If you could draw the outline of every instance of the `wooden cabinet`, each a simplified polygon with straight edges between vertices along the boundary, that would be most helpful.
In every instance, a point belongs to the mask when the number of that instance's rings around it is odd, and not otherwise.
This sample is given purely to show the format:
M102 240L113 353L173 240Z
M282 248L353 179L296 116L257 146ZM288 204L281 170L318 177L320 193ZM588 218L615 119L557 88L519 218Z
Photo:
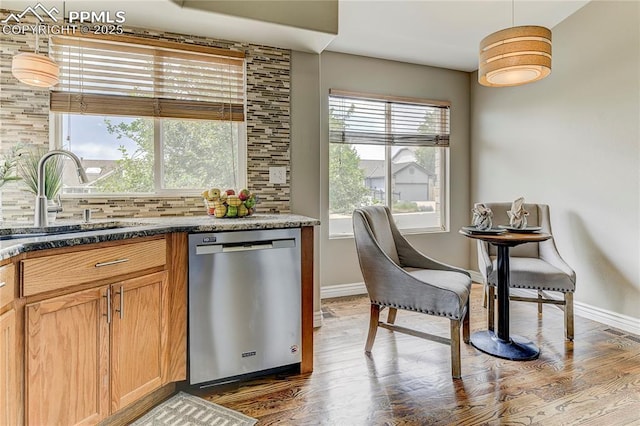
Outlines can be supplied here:
M26 305L27 385L26 389L27 411L27 424L39 425L48 424L82 425L96 423L165 384L167 336L167 288L166 271L131 279Z
M101 280L136 272L155 267L164 267L166 260L166 241L161 239L87 249L82 251L68 252L22 260L23 274L22 296L29 296L48 291L52 291Z
M104 286L26 305L26 423L33 425L58 424L71 425L94 424L109 415L109 325L107 321L107 295L110 288Z
M13 301L15 296L15 266L12 264L8 264L0 267L0 309L4 307Z
M13 304L15 296L15 267L12 263L0 267L0 314L0 359L0 425L13 425L18 423L18 398L19 392L18 371L19 367L17 355L17 324L16 313Z
M128 280L112 285L113 304L113 317L111 333L111 408L114 413L165 383L167 339L166 308L167 296L166 273L163 272Z
M16 354L16 321L15 310L11 309L0 316L0 408L0 425L12 425L17 424L17 414L18 408L17 403L18 385L17 376L18 372Z
M150 238L131 242L101 244L35 253L22 259L20 293L27 302L24 306L25 388L25 423L32 425L56 424L73 425L96 424L173 380L181 371L169 375L171 365L180 364L169 355L169 337L173 335L169 319L180 296L169 291L167 263L167 239ZM179 281L173 272L172 279Z

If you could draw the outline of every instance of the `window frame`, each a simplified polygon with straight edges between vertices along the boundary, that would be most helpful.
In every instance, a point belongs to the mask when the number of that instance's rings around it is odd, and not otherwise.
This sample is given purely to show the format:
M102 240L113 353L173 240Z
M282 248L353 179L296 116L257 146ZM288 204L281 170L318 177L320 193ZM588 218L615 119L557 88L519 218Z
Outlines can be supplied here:
M410 235L449 232L450 226L450 144L445 146L432 146L440 149L438 178L440 183L439 201L440 205L439 216L439 226L427 227L398 228L403 235ZM349 98L359 98L363 100L369 100L387 102L385 113L385 128L387 132L391 124L390 115L390 110L392 103L403 103L440 106L447 106L449 110L449 124L450 122L450 102L434 101L425 99L388 96L330 89L327 99L327 105L330 109L330 96ZM393 144L385 144L384 148L385 152L384 164L385 172L385 205L392 209L392 216L403 213L393 213L392 152ZM341 234L331 234L331 221L337 219L331 219L330 203L328 199L327 206L327 213L329 222L328 231L328 240L350 239L354 238L353 232ZM339 144L338 142L331 142L329 137L329 148L332 143ZM419 146L429 147L428 143ZM329 182L331 175L326 175ZM397 146L405 146L398 143ZM450 129L448 135L450 136Z
M246 105L247 99L246 64L244 51L125 35L111 36L86 34L78 35L63 34L50 37L50 53L61 65L61 83L50 91L49 149L61 149L64 144L62 118L65 114L141 118L153 120L153 192L69 193L61 195L76 198L101 197L152 197L199 196L205 188L177 189L164 189L164 149L163 120L216 121L237 123L238 148L233 161L238 161L237 186L246 187L248 178ZM104 68L98 68L115 55L119 58ZM144 89L138 94L130 94L137 84ZM172 85L171 81L183 82L179 86ZM112 65L121 61L121 68ZM131 71L132 78L122 70Z
M135 118L145 118L154 120L154 192L131 192L127 193L117 192L91 193L67 193L61 192L61 197L78 199L89 198L121 197L130 198L151 196L155 197L200 196L203 190L208 188L180 189L170 189L162 188L164 177L163 157L164 157L161 121L166 118L154 117L131 117ZM237 157L238 165L238 190L247 186L247 142L246 121L239 122L238 147ZM49 149L63 149L63 128L62 119L64 115L70 113L56 112L50 112L49 141ZM206 120L193 120L197 122Z

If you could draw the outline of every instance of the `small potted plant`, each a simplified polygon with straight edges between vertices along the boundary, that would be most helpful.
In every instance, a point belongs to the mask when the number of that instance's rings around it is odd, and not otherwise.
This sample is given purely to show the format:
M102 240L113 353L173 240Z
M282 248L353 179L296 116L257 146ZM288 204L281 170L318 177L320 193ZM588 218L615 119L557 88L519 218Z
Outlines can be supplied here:
M8 182L20 180L20 176L16 175L16 170L18 159L20 155L21 145L18 144L14 146L4 155L0 161L0 223L3 219L2 210L2 187Z
M45 163L44 188L44 192L49 204L54 208L49 208L49 222L54 222L57 210L55 200L56 196L58 196L62 187L62 183L64 159L59 156L53 156ZM18 173L26 186L28 191L36 195L38 191L38 166L40 159L49 151L44 147L34 147L23 152L20 156L17 167Z
M7 154L3 155L2 159L0 163L0 188L4 186L7 182L19 180L21 178L15 174L16 168L21 147L20 145L14 145Z

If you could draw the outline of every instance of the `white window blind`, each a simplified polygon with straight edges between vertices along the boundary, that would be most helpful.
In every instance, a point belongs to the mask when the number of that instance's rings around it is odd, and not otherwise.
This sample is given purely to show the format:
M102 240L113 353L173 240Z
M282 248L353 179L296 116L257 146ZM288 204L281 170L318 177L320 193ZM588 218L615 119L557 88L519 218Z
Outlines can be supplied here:
M329 129L329 141L333 143L410 146L449 146L450 118L450 106L448 102L433 101L359 94L331 89L329 99L330 118Z
M244 95L245 91L244 56L242 52L122 36L118 40L56 36L51 39L50 55L61 67L60 83L54 88L51 97L51 111L94 114L206 119L244 121Z

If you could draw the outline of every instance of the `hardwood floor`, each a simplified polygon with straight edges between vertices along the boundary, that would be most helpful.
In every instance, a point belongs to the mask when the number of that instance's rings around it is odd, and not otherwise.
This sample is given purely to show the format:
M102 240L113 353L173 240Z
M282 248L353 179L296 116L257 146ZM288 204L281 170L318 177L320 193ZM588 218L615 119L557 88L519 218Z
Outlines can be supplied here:
M521 362L498 359L480 352L470 345L462 344L462 380L453 380L450 375L449 346L379 329L370 358L364 354L369 308L367 296L323 300L324 326L315 331L315 357L313 373L282 378L272 377L246 382L229 388L200 391L187 390L211 401L259 419L258 425L482 425L640 425L640 338L580 317L575 318L575 342L564 341L562 311L553 306L544 306L543 318L538 319L535 304L511 302L511 333L528 337L541 347L541 354L538 360ZM398 310L397 323L448 336L449 320ZM472 293L471 332L486 328L486 311L481 305L482 288L475 284Z

